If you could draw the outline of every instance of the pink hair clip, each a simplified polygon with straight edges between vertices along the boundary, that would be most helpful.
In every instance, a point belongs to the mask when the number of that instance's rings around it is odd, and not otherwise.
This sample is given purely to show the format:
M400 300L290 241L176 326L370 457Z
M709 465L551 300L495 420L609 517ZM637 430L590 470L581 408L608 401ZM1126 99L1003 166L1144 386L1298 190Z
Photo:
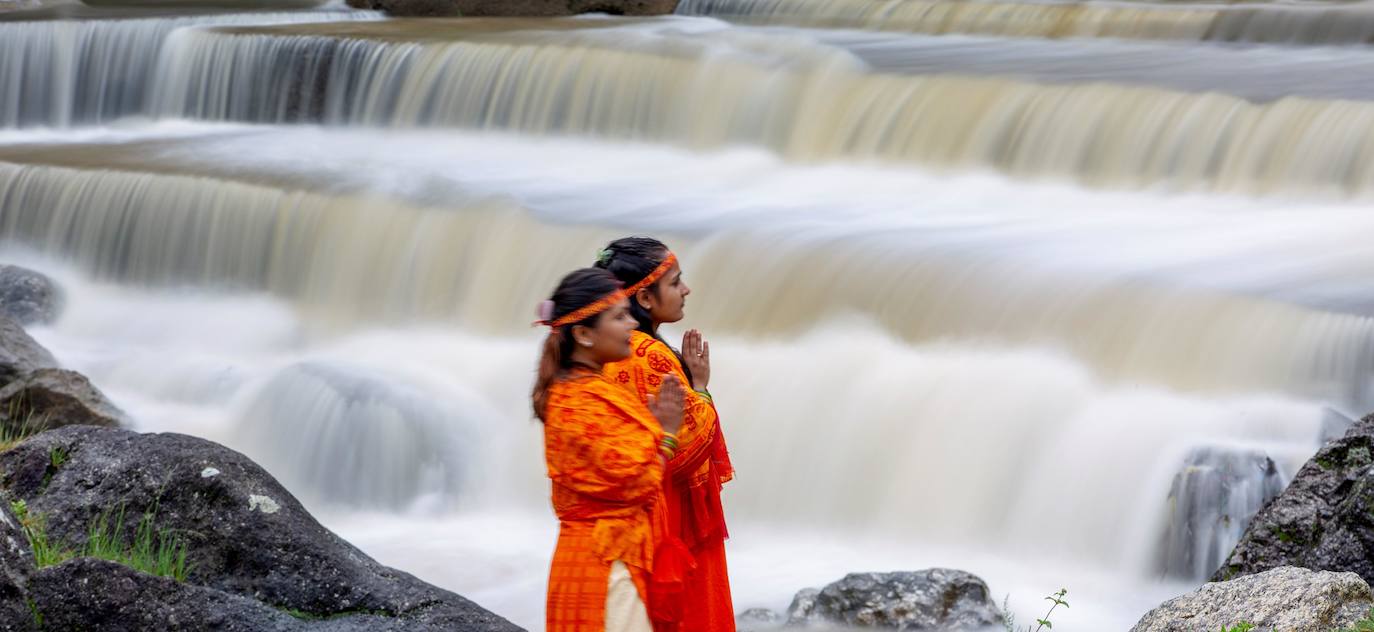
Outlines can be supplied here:
M538 306L536 314L540 321L536 324L547 324L553 320L554 304L553 300L544 300Z

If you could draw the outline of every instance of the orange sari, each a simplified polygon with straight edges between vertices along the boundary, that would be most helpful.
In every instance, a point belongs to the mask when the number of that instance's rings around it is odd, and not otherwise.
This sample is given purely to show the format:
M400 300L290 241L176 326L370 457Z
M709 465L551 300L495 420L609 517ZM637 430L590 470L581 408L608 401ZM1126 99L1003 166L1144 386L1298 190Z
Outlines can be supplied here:
M677 354L661 341L638 330L633 334L631 358L605 366L606 376L634 393L639 401L646 403L650 394L656 394L666 375L676 375L686 390L684 421L678 433L679 450L668 466L668 476L664 482L668 532L682 540L694 558L696 569L686 577L680 628L681 632L732 632L736 629L728 577L724 541L728 536L720 495L723 484L731 480L734 474L715 407L709 398L692 390Z
M673 609L672 598L681 595L681 582L690 559L679 541L668 537L664 511L663 483L664 465L657 446L664 432L644 403L595 372L575 368L570 376L550 386L545 418L545 456L552 487L552 505L560 521L559 537L550 572L546 612L546 632L604 632L608 583L612 562L622 561L629 569L640 596L656 623Z

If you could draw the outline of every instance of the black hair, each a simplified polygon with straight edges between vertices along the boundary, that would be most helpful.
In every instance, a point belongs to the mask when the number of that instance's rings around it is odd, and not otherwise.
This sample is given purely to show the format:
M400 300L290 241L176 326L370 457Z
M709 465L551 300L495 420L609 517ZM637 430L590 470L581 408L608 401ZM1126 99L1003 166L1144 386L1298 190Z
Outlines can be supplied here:
M536 381L532 394L532 403L536 417L544 421L549 388L557 377L572 368L572 361L574 340L571 332L572 328L579 325L594 327L604 311L577 322L554 328L546 338L539 363ZM603 298L621 287L622 283L605 270L594 268L585 268L571 272L562 279L550 298L554 306L549 321L554 321Z
M594 265L611 273L627 287L638 283L655 271L671 252L665 243L653 238L641 236L631 236L614 240L603 249ZM629 296L630 311L638 324L636 329L664 343L676 355L690 383L692 376L690 369L682 359L681 353L658 334L649 311L641 306L634 296ZM657 282L647 289L656 296L659 290Z

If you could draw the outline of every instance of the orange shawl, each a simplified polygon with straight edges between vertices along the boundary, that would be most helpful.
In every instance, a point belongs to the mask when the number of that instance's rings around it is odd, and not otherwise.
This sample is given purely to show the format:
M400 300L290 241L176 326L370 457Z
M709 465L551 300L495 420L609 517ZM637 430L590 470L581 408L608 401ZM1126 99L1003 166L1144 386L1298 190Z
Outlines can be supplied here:
M734 617L723 542L728 536L720 494L723 485L733 478L734 473L715 406L709 398L693 391L676 353L660 340L637 330L632 336L632 353L630 359L605 366L606 376L631 391L640 402L647 402L649 395L656 394L666 376L675 375L687 390L684 420L678 434L679 450L668 466L669 475L664 485L669 533L680 538L692 553L697 568L686 580L681 629L685 631L708 630L712 632L734 631Z
M619 560L628 566L654 620L672 620L686 565L691 562L680 542L668 536L662 484L665 469L657 448L663 429L641 401L592 371L575 369L572 375L550 386L545 418L545 456L552 487L552 505L560 521L559 537L550 572L546 617L546 632L603 632L607 587L612 562Z

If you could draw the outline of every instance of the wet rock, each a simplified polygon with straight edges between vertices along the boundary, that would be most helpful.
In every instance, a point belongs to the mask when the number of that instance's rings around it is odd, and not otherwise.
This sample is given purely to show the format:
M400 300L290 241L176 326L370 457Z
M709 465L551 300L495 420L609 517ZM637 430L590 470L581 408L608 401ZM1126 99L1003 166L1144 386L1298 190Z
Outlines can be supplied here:
M434 17L458 16L475 17L550 17L574 15L586 13L605 13L613 15L639 16L672 14L675 10L679 0L348 0L349 5L356 8L379 10L399 16Z
M1294 566L1319 570L1355 572L1367 581L1374 580L1374 415L1360 420L1340 439L1326 445L1300 469L1286 490L1256 515L1225 562L1213 575L1214 582L1285 566Z
M8 316L22 325L53 322L58 315L62 299L60 291L56 285L49 277L34 271L11 265L0 265L0 315Z
M512 631L520 629L458 595L421 582L409 574L381 565L318 523L277 481L245 456L211 442L179 434L141 434L120 429L70 426L39 434L0 456L0 484L9 495L26 500L30 512L45 515L49 536L76 546L84 543L89 525L110 508L123 508L125 533L132 533L145 513L155 511L154 526L183 535L188 545L188 584L246 598L276 609L288 609L318 617L371 613L388 623L357 629Z
M1344 629L1364 617L1374 603L1374 594L1367 583L1354 573L1316 572L1294 567L1283 567L1225 582L1206 584L1195 592L1171 600L1149 612L1132 628L1131 632L1193 632L1201 630L1219 630L1243 622L1253 624L1256 630L1282 630L1286 632L1328 632L1334 629Z
M1160 570L1168 576L1195 581L1202 581L1213 573L1239 540L1246 526L1265 504L1282 492L1286 483L1274 462L1264 452L1217 447L1192 450L1175 476L1169 494L1167 526L1162 538L1160 552Z
M809 591L800 592L789 610L789 625L835 624L864 628L943 631L980 630L1003 623L1002 613L990 596L987 585L979 578L967 572L948 569L929 569L915 572L871 573L851 574L813 594Z

